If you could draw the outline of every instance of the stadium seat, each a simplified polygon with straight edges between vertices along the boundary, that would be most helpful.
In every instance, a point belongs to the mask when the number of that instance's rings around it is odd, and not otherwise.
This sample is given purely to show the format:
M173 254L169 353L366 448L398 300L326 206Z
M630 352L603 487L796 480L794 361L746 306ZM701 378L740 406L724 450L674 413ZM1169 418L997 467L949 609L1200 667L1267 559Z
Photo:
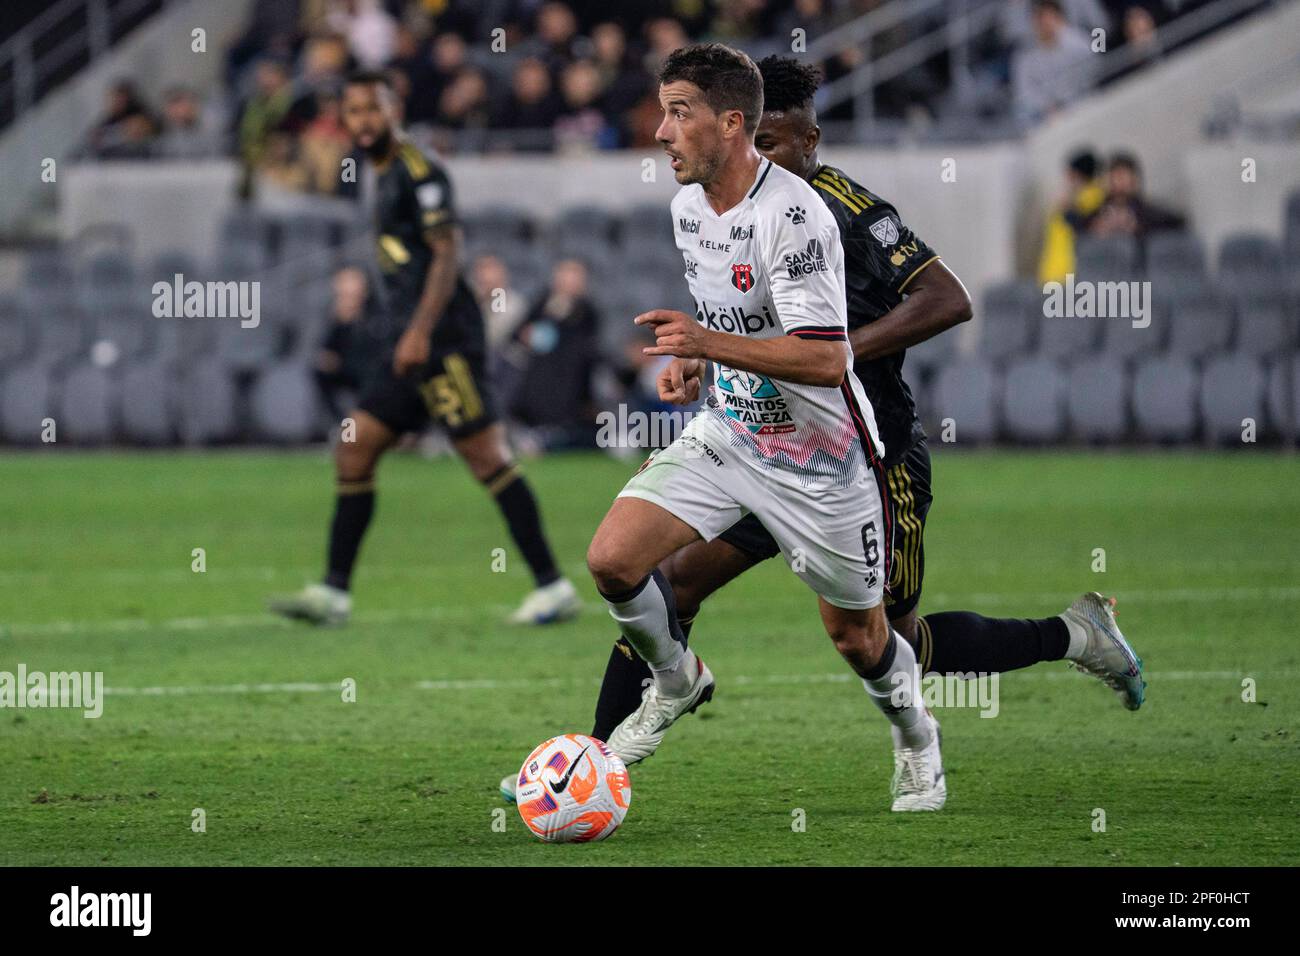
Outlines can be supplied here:
M534 228L530 217L523 211L515 207L499 206L488 206L473 213L462 216L462 224L468 241L475 243L485 243L492 244L511 241L525 241L531 238Z
M35 355L36 360L47 365L54 365L83 354L89 344L89 339L94 324L84 320L76 312L41 315L35 325L37 336Z
M124 439L135 444L158 445L171 443L176 439L175 387L168 363L156 357L126 364L121 379L121 428Z
M906 352L905 367L909 367L922 376L936 373L937 369L953 361L958 353L958 340L961 334L958 330L954 329L908 348Z
M1271 364L1268 376L1267 399L1271 428L1293 442L1300 442L1300 355L1278 356Z
M606 208L592 205L579 205L566 208L550 228L551 240L558 246L589 244L607 246L615 240L619 225L618 217Z
M52 401L53 393L50 369L42 363L29 362L8 372L0 384L0 432L6 440L13 443L31 444L40 443L44 419L56 417ZM56 440L58 435L56 418Z
M11 294L0 295L0 367L15 361L28 353L34 343L32 324L21 306L17 295Z
M1122 363L1115 356L1103 355L1083 359L1070 366L1066 381L1066 394L1070 432L1079 439L1110 442L1122 439L1129 429L1129 377Z
M622 246L630 252L639 253L642 249L665 243L672 244L674 240L674 231L671 214L664 204L660 203L636 205L629 210L623 218L622 233L623 237Z
M1282 256L1279 243L1269 236L1261 233L1237 233L1225 239L1221 247L1217 271L1218 284L1232 297L1241 298L1260 294L1262 290L1282 289Z
M136 313L104 315L95 321L90 336L92 355L97 351L109 346L114 360L131 357L149 350L152 346L153 335L159 323L165 321ZM107 358L107 353L101 357Z
M1094 351L1105 323L1126 320L1071 317L1044 317L1039 324L1037 352L1041 357L1068 360Z
M1225 352L1232 335L1233 323L1231 310L1224 302L1209 297L1197 302L1185 303L1175 308L1169 318L1169 329L1168 351L1173 355L1193 358Z
M92 445L104 444L113 438L115 425L116 388L108 370L98 365L89 362L76 365L61 381L56 414L60 441L69 440L75 444Z
M1051 359L1031 358L1011 363L1005 370L1003 396L1003 424L1008 435L1015 440L1035 442L1055 441L1063 435L1065 424L1065 380L1060 365Z
M212 347L214 332L209 321L198 319L157 319L151 339L151 356L159 361L169 363L185 363L208 352Z
M1165 271L1161 269L1148 269L1148 276L1157 310L1172 313L1189 303L1199 302L1209 297L1219 297L1219 293L1209 276L1203 273L1190 273L1178 271Z
M1295 339L1291 318L1280 304L1273 302L1255 302L1248 301L1240 304L1237 326L1236 350L1262 359L1287 350L1293 346Z
M1165 441L1187 441L1194 437L1197 425L1196 372L1190 361L1176 354L1148 359L1139 365L1134 376L1133 387L1133 415L1139 434L1146 439Z
M1235 353L1211 359L1206 365L1201 376L1199 395L1201 416L1205 426L1206 438L1213 440L1241 444L1244 419L1252 419L1256 424L1257 435L1267 427L1264 402L1266 387L1265 375L1260 362L1254 356Z
M186 370L180 382L180 432L182 441L189 445L201 445L233 439L237 432L236 402L237 398L235 384L229 368L220 360L210 359L201 362Z
M1133 237L1120 235L1101 237L1083 235L1076 240L1076 260L1075 273L1078 278L1096 281L1127 281L1136 274L1138 261L1137 246Z
M1169 324L1168 313L1152 304L1152 312L1149 326L1135 327L1132 322L1121 319L1108 320L1104 323L1099 351L1113 358L1133 358L1162 351L1168 338Z
M70 258L60 246L52 246L31 251L27 256L23 276L23 284L30 288L50 288L59 287L70 288L74 282L75 274Z
M158 281L173 282L175 274L180 274L188 279L197 278L202 274L202 269L194 258L182 252L170 251L161 254L155 258L149 266L145 278L149 287Z
M266 366L282 353L285 342L284 329L275 316L263 312L258 325L245 328L238 318L203 320L214 324L215 356L235 371L244 372L256 371Z
M1192 233L1181 231L1162 231L1151 234L1145 241L1145 264L1148 275L1156 274L1175 275L1203 275L1206 270L1204 247L1200 240Z
M251 394L251 412L254 429L258 435L272 441L287 443L302 443L313 439L319 417L318 393L310 371L298 364L282 363L271 366L259 376Z
M986 288L981 298L979 316L996 314L1005 315L1023 315L1033 317L1042 317L1044 297L1041 286L1036 283L1017 280L992 284Z
M969 359L956 362L941 369L937 376L934 391L934 399L930 406L931 421L926 423L927 427L941 435L945 420L951 419L955 426L955 439L958 444L988 441L996 437L998 426L998 394L1000 382L991 364L979 359Z
M1030 352L1034 346L1038 323L1032 317L1021 312L1007 313L987 310L980 316L978 332L978 349L981 356L993 361L1017 357Z

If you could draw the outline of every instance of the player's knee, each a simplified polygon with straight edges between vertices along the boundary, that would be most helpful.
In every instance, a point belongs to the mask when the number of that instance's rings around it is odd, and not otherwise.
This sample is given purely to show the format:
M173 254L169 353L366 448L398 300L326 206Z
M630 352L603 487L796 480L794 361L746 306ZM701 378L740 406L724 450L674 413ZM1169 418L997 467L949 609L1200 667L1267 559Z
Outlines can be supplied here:
M371 443L358 441L349 442L343 441L338 443L335 450L336 476L343 481L360 481L372 476L380 450Z
M602 593L613 594L629 591L636 587L647 573L634 556L598 534L589 547L587 554L587 565L593 579Z

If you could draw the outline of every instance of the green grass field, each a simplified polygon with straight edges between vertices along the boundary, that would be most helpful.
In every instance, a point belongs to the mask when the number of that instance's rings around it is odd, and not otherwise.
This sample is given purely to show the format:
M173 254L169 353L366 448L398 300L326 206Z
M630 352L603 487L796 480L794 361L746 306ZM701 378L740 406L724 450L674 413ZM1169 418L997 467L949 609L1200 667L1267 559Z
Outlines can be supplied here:
M453 461L396 456L383 464L378 512L356 578L357 617L349 628L323 632L280 624L262 611L267 593L296 587L318 576L332 492L326 453L6 454L0 462L0 669L103 671L110 692L98 721L69 710L0 710L0 865L419 864L1014 864L1227 865L1300 864L1300 461L1267 453L1093 454L959 453L935 451L936 503L929 522L925 610L965 608L1008 617L1050 615L1087 588L1118 594L1121 624L1149 666L1147 706L1128 714L1106 688L1054 662L1002 677L999 716L982 720L975 709L942 710L950 798L943 813L901 817L888 812L890 753L886 727L821 632L813 597L781 564L771 561L714 598L697 621L693 641L720 681L714 702L676 727L656 758L632 768L634 802L622 831L600 845L547 847L529 835L511 806L499 831L497 781L548 735L589 729L598 679L615 633L581 565L585 547L606 506L633 468L598 456L556 457L528 465L559 554L589 601L579 622L542 630L513 629L500 622L530 583L513 550L506 573L491 573L493 549L510 545L491 503ZM1257 703L1242 702L1244 677L1257 681ZM1094 548L1106 549L1106 573L1091 572ZM356 680L357 702L342 702L343 679ZM205 549L206 572L191 571L193 548ZM205 810L206 833L191 832L193 809ZM1105 810L1106 832L1093 832L1094 808ZM794 810L806 812L806 833L791 829Z

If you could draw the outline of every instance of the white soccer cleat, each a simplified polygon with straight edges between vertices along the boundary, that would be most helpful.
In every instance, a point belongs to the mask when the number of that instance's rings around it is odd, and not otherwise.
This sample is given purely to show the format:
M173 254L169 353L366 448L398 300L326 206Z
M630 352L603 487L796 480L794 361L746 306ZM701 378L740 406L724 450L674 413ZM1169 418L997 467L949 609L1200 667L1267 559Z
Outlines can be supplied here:
M652 755L661 743L668 728L681 717L694 711L712 698L715 687L714 675L697 656L698 671L694 682L686 695L677 699L661 695L653 682L646 687L640 707L630 715L612 733L606 745L628 765L637 763Z
M520 607L509 616L510 623L517 624L543 625L567 620L577 616L581 609L581 604L574 586L569 580L562 578L534 590L526 597Z
M268 604L270 611L291 619L305 621L318 626L341 626L349 621L353 600L348 592L320 583L307 585L302 591L295 594L273 597Z
M1087 636L1086 645L1082 656L1073 662L1076 668L1095 677L1114 690L1126 708L1135 711L1143 704L1146 683L1142 677L1143 663L1120 632L1113 613L1114 599L1109 599L1096 592L1088 592L1077 599L1061 616L1066 620L1083 628Z
M511 803L516 803L516 787L517 781L515 775L508 775L503 777L500 783L500 794L504 801Z
M941 733L938 721L927 710L926 717L932 727L931 741L921 749L902 746L896 728L891 728L895 740L894 759L895 768L891 783L892 811L897 812L936 811L942 808L946 801L946 783L941 754Z

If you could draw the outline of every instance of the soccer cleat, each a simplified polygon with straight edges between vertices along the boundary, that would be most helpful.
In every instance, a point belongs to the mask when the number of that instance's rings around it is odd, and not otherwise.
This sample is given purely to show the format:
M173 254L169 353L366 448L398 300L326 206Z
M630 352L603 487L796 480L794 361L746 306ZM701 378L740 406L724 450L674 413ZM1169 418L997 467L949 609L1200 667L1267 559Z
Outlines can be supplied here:
M679 718L694 711L712 698L715 687L713 675L701 659L697 657L698 671L694 682L686 695L679 698L666 697L660 694L655 683L651 682L644 691L640 707L623 721L611 734L607 746L628 765L638 763L654 753L662 741L667 729Z
M1078 599L1060 616L1084 629L1088 638L1082 656L1073 662L1076 668L1095 677L1114 690L1126 708L1135 711L1143 705L1146 683L1143 679L1143 663L1118 629L1113 610L1115 600L1090 591Z
M895 769L891 783L892 812L938 811L946 803L946 783L941 754L941 734L939 722L927 710L926 714L933 731L931 741L923 748L901 747L896 728L892 728L895 741L894 758Z
M516 775L508 775L503 777L500 783L500 794L504 801L510 803L516 803L515 791L516 787Z
M346 624L350 617L352 599L348 592L320 583L307 585L302 591L295 594L279 596L271 599L268 606L271 611L291 619L305 621L318 626L338 626Z
M511 623L522 624L543 625L567 620L577 616L581 608L581 604L574 587L568 579L561 578L530 593L516 611L512 613L509 619Z

